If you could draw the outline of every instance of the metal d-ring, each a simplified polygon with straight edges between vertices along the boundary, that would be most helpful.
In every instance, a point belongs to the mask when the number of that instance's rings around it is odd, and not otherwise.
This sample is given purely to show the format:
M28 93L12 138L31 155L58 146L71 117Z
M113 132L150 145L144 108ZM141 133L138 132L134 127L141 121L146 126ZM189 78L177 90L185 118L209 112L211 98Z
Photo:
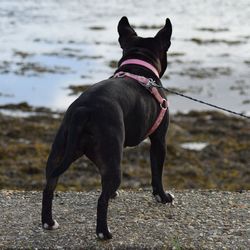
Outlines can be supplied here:
M161 104L160 105L161 109L166 110L168 107L168 103L166 99L163 99Z

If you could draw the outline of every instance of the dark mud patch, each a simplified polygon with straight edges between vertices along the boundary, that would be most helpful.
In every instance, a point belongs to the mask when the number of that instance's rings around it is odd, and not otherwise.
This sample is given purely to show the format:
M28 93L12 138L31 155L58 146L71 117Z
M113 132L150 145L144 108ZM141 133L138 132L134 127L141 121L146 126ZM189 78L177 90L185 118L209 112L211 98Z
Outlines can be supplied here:
M230 54L228 53L224 53L219 55L221 57L230 57Z
M175 87L169 87L171 88L167 88L174 92L184 94L188 92L189 92L188 89L179 88ZM164 92L168 95L172 95L174 93L166 91Z
M14 56L24 59L32 57L36 54L34 53L32 53L25 51L14 50L13 53Z
M87 60L96 59L100 59L103 57L99 55L86 55L82 53L82 50L78 49L68 48L64 48L60 51L55 51L43 53L44 56L58 57L61 58L74 58L78 60Z
M232 91L236 91L239 92L240 95L248 95L248 93L250 89L250 85L243 80L239 80L235 82L235 84L230 87L231 92Z
M0 74L6 74L10 73L11 69L11 62L7 61L4 61L0 62Z
M31 113L39 115L44 114L47 116L52 115L57 115L61 113L54 111L51 110L51 109L41 106L43 107L35 107L30 105L26 102L22 102L14 104L12 103L11 103L3 105L0 105L0 110L7 110L10 114L12 110L13 111L17 111L21 113L23 112L27 113Z
M71 85L67 88L71 91L70 94L71 95L77 95L83 92L88 89L91 85Z
M164 167L164 183L166 188L214 188L230 190L250 189L249 157L250 159L250 123L246 120L240 119L215 112L189 112L191 113L171 116L171 123L167 139L167 157ZM44 183L44 174L46 162L53 139L62 119L63 115L59 113L55 116L50 113L43 112L25 117L14 117L6 115L0 113L0 188L24 189L26 190L41 189ZM135 148L125 149L122 162L123 178L122 187L127 188L149 187L151 182L149 149L151 144L147 140ZM89 190L100 186L100 179L96 167L86 158L82 157L72 164L71 168L61 177L58 187L59 190ZM195 142L206 143L205 147L199 151L182 147L183 143L192 143ZM23 102L20 108L24 110L38 110Z
M116 60L111 60L111 62L110 60L108 64L110 68L115 69L116 69L118 65L118 61Z
M190 86L187 88L180 88L172 87L166 88L170 91L165 90L165 92L167 95L178 94L176 93L181 94L190 93L195 94L199 94L203 91L203 87L199 86Z
M200 27L202 28L197 28L198 31L210 32L215 33L222 32L226 32L231 31L227 28L219 28L205 27Z
M71 68L70 67L54 65L54 66L41 65L43 64L36 62L30 62L24 61L20 62L8 61L3 61L1 62L0 63L0 73L3 74L7 74L12 73L17 75L28 76L28 77L33 76L39 76L43 74L64 74L71 73L73 72Z
M250 99L248 99L243 101L241 101L243 102L241 103L245 105L250 104Z
M0 109L15 110L23 111L28 112L29 112L33 111L33 107L28 104L27 102L20 102L22 103L15 104L11 103L11 104L0 105Z
M171 57L181 57L186 55L186 53L184 52L172 52L168 53L168 56Z
M244 63L250 66L250 59L249 61L247 60L245 61L244 62Z
M99 30L103 30L107 29L103 26L93 26L89 27L90 30L101 31Z
M190 41L197 44L198 45L219 44L225 44L231 46L236 45L240 45L246 43L245 41L239 40L233 40L217 39L205 39L197 38L193 38L191 39L190 40Z
M34 43L49 44L56 44L73 45L71 44L77 45L81 45L85 44L85 41L84 40L80 41L70 40L72 39L66 40L67 39L63 40L59 40L61 39L57 40L44 38L34 38L33 41Z
M131 26L135 29L151 30L153 29L154 30L158 30L162 28L164 26L160 25L149 25L144 24L140 25L133 25Z
M229 67L194 67L188 67L190 68L185 68L180 72L171 72L171 74L176 74L182 76L187 76L191 78L203 79L208 78L215 78L222 75L226 76L230 76L232 73L232 69Z
M72 73L72 69L71 71L70 67L62 66L50 66L42 65L39 63L32 63L30 62L26 63L21 62L15 64L19 67L18 68L15 72L17 74L31 76L38 76L45 73L48 74L48 73L53 74L63 74Z
M9 98L15 97L14 96L14 94L12 94L4 93L0 92L0 97Z

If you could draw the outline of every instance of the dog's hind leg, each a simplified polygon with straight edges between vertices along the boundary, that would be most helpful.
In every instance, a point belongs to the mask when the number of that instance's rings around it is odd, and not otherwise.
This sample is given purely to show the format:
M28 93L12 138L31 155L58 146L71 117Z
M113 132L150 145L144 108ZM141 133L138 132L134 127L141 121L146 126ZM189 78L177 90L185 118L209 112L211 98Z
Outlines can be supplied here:
M110 164L109 167L111 169L101 176L102 180L102 192L98 200L97 213L97 222L96 233L99 239L106 240L111 239L112 235L108 227L107 222L107 218L108 206L109 200L116 191L118 188L121 182L121 173L119 164Z
M86 120L88 119L86 108L80 107L75 110L71 116L66 117L59 130L56 136L47 162L46 171L46 184L45 188L43 192L42 209L42 224L45 229L55 229L58 227L58 223L52 218L52 208L53 194L57 184L58 178L60 174L67 170L71 163L84 154L84 150L85 142L81 142L81 136L83 132ZM69 122L66 124L67 117Z
M113 131L111 129L111 138L107 137L102 137L102 143L99 139L98 145L94 151L91 155L87 155L97 166L100 172L101 176L102 191L100 196L98 200L97 211L97 220L96 233L99 239L104 240L112 239L112 235L108 228L107 219L108 205L110 198L112 198L116 192L121 182L121 169L120 165L122 156L123 144L123 140L121 135L119 139L119 132Z
M89 136L86 134L84 134L84 130L86 125L86 123L89 117L87 108L83 107L77 107L70 117L68 126L64 125L67 127L67 136L64 136L64 140L66 140L66 145L64 145L64 154L63 159L62 159L60 164L57 164L56 168L55 168L50 172L50 176L52 177L56 177L60 175L66 171L69 167L73 161L74 161L84 154L86 143L88 140Z
M50 230L57 229L59 226L60 225L56 222L58 221L52 219L52 208L53 194L57 184L58 177L54 177L56 178L48 179L47 178L47 182L46 187L43 192L42 209L42 225L44 229Z
M58 179L58 177L51 177L51 173L61 162L62 161L65 150L65 148L66 136L61 128L58 132L56 136L49 156L47 161L46 172L46 183L45 187L43 191L42 206L42 225L44 229L46 229L50 230L58 228L58 223L54 220L52 218L52 204L54 191L56 187Z
M47 177L45 190L43 190L42 207L42 225L44 229L46 229L50 230L58 228L59 225L58 224L55 220L52 219L52 204L54 193L54 191L56 187L58 179L58 177L50 178L52 177Z

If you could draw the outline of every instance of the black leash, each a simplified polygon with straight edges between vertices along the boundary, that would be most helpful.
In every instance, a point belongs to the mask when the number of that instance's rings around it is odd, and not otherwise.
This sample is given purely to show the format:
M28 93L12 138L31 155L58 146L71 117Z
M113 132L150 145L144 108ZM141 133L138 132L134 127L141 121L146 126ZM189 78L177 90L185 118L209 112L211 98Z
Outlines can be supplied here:
M222 110L229 113L239 116L249 119L250 119L250 116L245 115L241 113L236 112L222 107L209 103L195 98L191 97L175 91L164 87L162 86L160 86L154 83L152 83L152 86L163 89L164 90L170 93L178 95L196 102L212 107L217 109Z

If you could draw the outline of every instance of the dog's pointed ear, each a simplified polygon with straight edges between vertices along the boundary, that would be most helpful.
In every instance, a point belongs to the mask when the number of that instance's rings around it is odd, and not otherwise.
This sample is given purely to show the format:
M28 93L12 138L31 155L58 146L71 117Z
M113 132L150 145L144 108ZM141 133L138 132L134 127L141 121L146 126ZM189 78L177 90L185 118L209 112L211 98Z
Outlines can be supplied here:
M126 48L126 43L130 40L128 39L134 36L137 36L136 32L134 30L130 25L127 17L123 16L119 22L118 24L119 42L122 49Z
M168 17L166 20L166 22L163 28L157 33L155 37L161 44L166 51L167 51L170 46L171 42L170 39L171 41L172 29L172 25Z

